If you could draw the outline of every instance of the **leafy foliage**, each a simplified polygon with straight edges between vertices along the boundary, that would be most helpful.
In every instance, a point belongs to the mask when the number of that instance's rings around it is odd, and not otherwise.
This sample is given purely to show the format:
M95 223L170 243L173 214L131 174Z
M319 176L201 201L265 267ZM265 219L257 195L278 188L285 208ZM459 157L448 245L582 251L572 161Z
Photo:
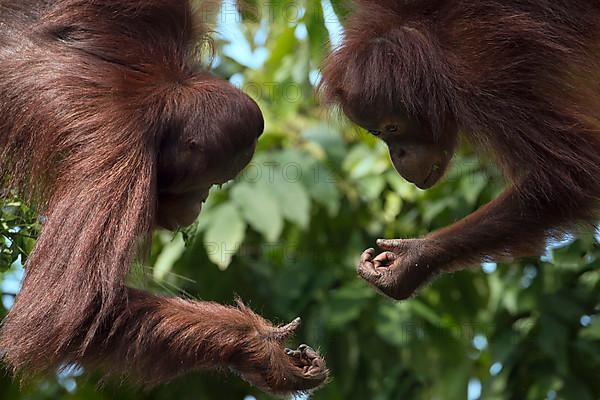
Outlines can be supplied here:
M40 227L32 211L24 204L17 200L0 197L0 273L5 271L17 261L24 262L27 256L34 247L36 238Z
M499 265L492 264L440 278L410 302L394 303L382 298L357 278L354 270L359 253L381 237L415 237L451 223L497 196L503 183L494 166L480 161L465 144L444 182L426 193L403 181L391 168L385 147L337 116L318 107L314 93L318 68L330 37L342 21L349 2L307 0L291 3L255 3L255 8L243 12L241 20L229 2L215 19L216 30L226 34L219 41L215 70L258 100L266 116L266 129L252 164L236 180L213 192L197 223L180 234L157 233L148 264L153 266L152 283L160 290L231 303L235 292L262 314L280 323L302 315L303 325L296 340L319 345L334 373L332 383L311 398L327 400L372 399L591 399L600 398L600 248L593 232L583 230L562 242L553 243L544 257ZM268 398L229 375L197 374L145 393L123 385L96 390L96 380L63 373L18 392L18 384L0 382L0 397L14 399L163 399L172 398L242 399L251 394L258 399ZM4 201L0 210L0 271L6 271L29 253L39 226L35 217L22 203Z

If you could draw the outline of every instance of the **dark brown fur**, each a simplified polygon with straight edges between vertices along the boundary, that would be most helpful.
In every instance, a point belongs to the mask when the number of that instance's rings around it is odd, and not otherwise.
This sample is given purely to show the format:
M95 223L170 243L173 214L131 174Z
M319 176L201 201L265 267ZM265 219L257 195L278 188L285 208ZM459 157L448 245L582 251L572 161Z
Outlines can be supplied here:
M322 91L326 102L335 103L356 120L376 121L402 109L411 117L426 122L438 135L450 119L455 121L464 137L495 157L511 184L503 195L463 220L420 239L380 241L380 247L391 252L374 261L374 250L365 251L359 267L361 276L388 295L400 299L411 296L423 283L442 272L456 270L485 260L539 254L547 238L573 228L576 224L596 222L600 192L600 92L598 82L600 67L600 0L481 0L437 1L357 0L357 9L347 25L347 34L341 47L331 54L324 64Z
M13 371L31 375L76 362L90 367L101 366L106 372L130 375L145 383L156 384L191 369L232 367L240 371L243 377L264 390L281 393L313 389L325 381L328 373L320 356L306 345L295 351L285 350L281 343L296 329L298 321L276 328L241 304L237 307L158 296L125 287L128 269L157 222L164 226L176 226L181 217L177 209L187 201L194 212L202 199L195 185L201 182L203 191L211 184L229 179L249 160L263 124L259 109L247 96L214 77L197 60L196 47L206 30L195 22L189 1L153 0L0 0L0 182L36 203L48 221L27 264L24 284L0 332L0 350L6 363Z

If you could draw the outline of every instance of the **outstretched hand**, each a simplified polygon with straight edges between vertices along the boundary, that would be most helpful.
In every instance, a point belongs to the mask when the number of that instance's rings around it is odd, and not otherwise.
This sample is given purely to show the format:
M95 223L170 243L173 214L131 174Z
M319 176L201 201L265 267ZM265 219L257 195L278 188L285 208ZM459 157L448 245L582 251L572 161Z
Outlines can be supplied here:
M424 239L384 240L379 239L376 244L385 252L375 255L375 249L371 248L364 251L361 256L357 269L359 275L383 294L397 300L403 300L413 296L420 287L438 274L439 270L427 260Z
M256 342L252 342L248 348L236 355L236 359L232 367L240 372L244 379L255 386L270 393L282 395L313 391L325 383L330 375L324 360L318 351L305 344L300 345L296 350L287 348L283 345L299 326L301 321L297 318L289 324L278 327L270 327L257 333Z

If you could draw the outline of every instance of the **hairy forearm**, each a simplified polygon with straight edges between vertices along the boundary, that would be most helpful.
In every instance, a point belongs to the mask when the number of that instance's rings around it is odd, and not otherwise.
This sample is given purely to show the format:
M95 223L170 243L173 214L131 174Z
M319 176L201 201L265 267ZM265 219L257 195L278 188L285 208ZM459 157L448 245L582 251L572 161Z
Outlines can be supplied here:
M357 269L360 276L387 296L400 300L413 296L419 288L443 272L457 271L487 260L499 261L522 256L540 254L543 250L547 238L573 227L576 223L592 219L596 198L588 194L584 188L573 185L574 181L568 182L566 187L561 181L546 179L547 186L538 185L534 182L523 182L521 187L529 190L518 191L516 187L511 187L495 200L454 224L418 239L408 239L378 240L377 245L386 252L376 255L374 249L367 249L361 256Z
M526 198L519 194L513 187L505 191L500 197L459 221L447 227L441 229L427 236L424 241L424 252L431 261L431 265L436 265L445 270L451 270L464 267L487 260L500 260L515 257L539 254L543 249L547 233L552 228L561 224L565 220L558 209L552 214L552 201L539 202L534 198Z
M155 295L129 288L127 298L115 318L98 337L96 344L88 347L83 361L93 365L97 364L118 374L127 373L145 383L156 383L164 381L191 369L232 367L243 368L243 360L254 352L265 351L264 346L278 334L282 332L244 306L230 307L210 302L202 302Z
M542 250L547 229L560 220L556 217L541 220L540 211L548 212L539 208L540 203L526 203L515 189L509 189L498 198L460 221L420 239L379 240L377 245L387 251L375 257L373 248L365 251L361 257L358 268L359 275L390 297L397 299L404 299L410 297L423 285L443 272L459 270L488 259L498 260L509 257L536 253Z
M105 329L97 335L95 341L80 359L86 366L97 367L116 375L127 374L145 384L155 384L165 381L190 370L205 368L231 368L237 370L248 381L261 389L276 393L289 393L297 390L312 389L327 378L327 371L322 360L316 352L306 346L296 351L285 350L282 344L299 325L299 319L281 327L276 327L240 303L235 308L214 303L160 296L133 289L127 289L127 298L113 320L108 322Z

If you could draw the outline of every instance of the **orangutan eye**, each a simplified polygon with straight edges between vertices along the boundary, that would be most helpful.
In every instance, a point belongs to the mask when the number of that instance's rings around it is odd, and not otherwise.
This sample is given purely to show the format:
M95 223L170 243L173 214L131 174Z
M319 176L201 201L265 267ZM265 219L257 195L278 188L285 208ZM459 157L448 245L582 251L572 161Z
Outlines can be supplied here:
M398 130L399 130L397 125L389 125L385 127L385 128L387 132L392 133L398 132Z
M379 136L381 133L381 131L380 130L376 130L370 129L372 130L368 130L368 132L375 136Z

